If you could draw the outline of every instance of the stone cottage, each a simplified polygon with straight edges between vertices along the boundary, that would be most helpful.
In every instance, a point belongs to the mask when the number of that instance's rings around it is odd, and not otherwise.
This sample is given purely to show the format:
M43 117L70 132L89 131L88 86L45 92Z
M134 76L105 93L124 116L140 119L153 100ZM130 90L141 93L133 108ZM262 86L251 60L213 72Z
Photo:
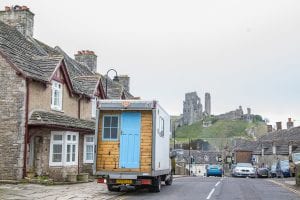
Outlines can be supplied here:
M33 37L34 14L25 6L15 6L13 7L5 7L5 11L0 11L0 78L1 82L0 89L0 179L20 179L26 176L27 171L33 171L37 175L47 175L52 179L63 181L68 173L92 172L92 165L94 157L94 134L97 99L112 98L124 99L133 98L129 91L129 78L125 86L97 73L97 57L93 51L81 51L76 54L74 59L70 58L60 47L53 48L41 42ZM108 83L108 91L105 95L104 84Z

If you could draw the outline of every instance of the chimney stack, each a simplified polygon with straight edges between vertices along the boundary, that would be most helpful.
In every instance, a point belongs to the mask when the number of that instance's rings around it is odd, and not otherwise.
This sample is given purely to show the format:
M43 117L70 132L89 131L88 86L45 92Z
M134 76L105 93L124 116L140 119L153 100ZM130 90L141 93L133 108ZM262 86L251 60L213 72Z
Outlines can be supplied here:
M293 128L294 127L294 123L291 118L288 118L287 127L287 129Z
M88 66L91 71L95 73L97 70L97 55L93 52L95 51L85 50L81 50L83 51L78 51L77 54L73 55L75 56L75 60Z
M130 90L130 77L127 75L119 75L118 77L120 85L121 83L125 89L126 90L129 92Z
M273 131L273 129L272 125L267 125L267 131L268 133Z
M4 22L6 24L16 28L22 34L27 37L33 37L34 18L34 14L31 12L27 6L21 6L15 5L17 6L5 6L5 10L0 11L0 21Z
M282 130L282 122L276 122L277 131L278 130Z

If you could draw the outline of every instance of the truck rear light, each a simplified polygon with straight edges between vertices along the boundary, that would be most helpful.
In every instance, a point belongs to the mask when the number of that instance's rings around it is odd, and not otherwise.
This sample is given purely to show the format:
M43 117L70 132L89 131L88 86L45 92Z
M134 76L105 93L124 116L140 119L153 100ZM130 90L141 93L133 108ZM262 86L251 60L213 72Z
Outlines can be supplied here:
M151 185L152 184L152 180L150 179L142 179L141 182L142 185Z
M98 178L97 183L106 183L106 179L104 178Z

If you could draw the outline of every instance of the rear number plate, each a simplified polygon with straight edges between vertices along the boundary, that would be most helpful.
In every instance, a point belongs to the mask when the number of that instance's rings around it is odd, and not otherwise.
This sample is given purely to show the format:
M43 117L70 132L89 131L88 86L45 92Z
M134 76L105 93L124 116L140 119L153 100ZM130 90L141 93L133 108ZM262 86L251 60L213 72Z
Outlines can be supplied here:
M118 184L131 184L134 182L132 180L124 179L117 179L116 182Z

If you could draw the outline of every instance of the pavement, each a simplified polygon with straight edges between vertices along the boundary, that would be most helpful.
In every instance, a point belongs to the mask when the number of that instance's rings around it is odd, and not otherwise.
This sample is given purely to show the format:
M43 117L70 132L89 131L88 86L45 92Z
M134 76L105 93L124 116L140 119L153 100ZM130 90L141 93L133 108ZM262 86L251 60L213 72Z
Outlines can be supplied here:
M143 199L144 200L165 200L191 200L195 199L206 200L289 200L300 200L300 194L285 185L288 184L293 184L292 179L259 179L223 177L198 177L176 176L171 186L167 186L163 184L161 192L157 193L150 193L147 189L134 191L122 192L109 192L106 188L106 184L99 184L94 182L70 185L60 185L48 186L32 184L0 184L0 199L11 200L37 199L50 200L72 200L97 199L104 200L108 199L125 200Z
M0 184L0 200L35 200L39 199L48 200L71 200L69 199L75 200L94 199L101 200L114 199L123 193L115 192L109 192L107 189L105 184L99 184L95 182L86 183L67 185L53 185L49 186L34 184Z

